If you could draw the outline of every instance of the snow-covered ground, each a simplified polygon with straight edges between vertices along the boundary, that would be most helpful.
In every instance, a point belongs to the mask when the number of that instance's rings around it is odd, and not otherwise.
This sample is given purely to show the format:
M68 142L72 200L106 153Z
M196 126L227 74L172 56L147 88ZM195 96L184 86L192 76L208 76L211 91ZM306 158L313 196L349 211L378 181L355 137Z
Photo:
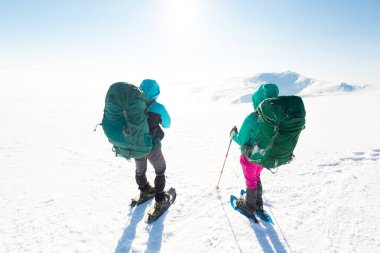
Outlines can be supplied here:
M162 146L167 163L167 186L177 188L177 200L165 215L152 225L144 224L144 215L154 203L150 202L133 210L129 209L130 198L138 193L134 178L134 163L114 156L101 128L94 132L93 127L101 120L105 93L112 83L118 81L142 81L112 76L96 77L83 75L79 78L59 73L50 77L41 73L33 74L17 73L0 79L0 252L273 252L380 252L380 169L380 90L370 87L351 92L334 93L328 96L309 96L304 98L307 114L307 123L295 151L296 159L273 174L266 170L262 172L265 206L274 219L275 226L264 223L254 224L232 209L229 203L229 194L238 194L245 185L239 162L239 150L237 144L232 144L222 177L219 192L215 189L228 146L230 129L234 125L240 126L244 118L253 109L249 103L234 103L232 97L215 94L208 87L192 89L192 83L169 85L160 80L162 95L159 101L166 105L172 117L172 126L167 132ZM154 175L150 166L148 177L152 181ZM231 90L240 88L233 84Z

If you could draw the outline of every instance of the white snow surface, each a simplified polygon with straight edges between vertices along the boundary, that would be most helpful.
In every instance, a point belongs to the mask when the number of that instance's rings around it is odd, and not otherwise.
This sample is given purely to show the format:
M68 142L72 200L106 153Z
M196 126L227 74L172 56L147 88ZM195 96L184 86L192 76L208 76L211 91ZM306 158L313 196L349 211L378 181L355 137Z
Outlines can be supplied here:
M101 78L90 75L57 74L49 77L43 73L16 73L6 78L0 76L0 252L262 252L380 252L380 133L380 90L372 88L326 96L307 96L303 98L307 113L307 125L300 138L295 153L296 159L290 164L280 167L276 175L265 169L262 173L265 208L273 217L275 225L264 223L255 224L231 208L229 201L230 194L238 195L245 184L239 161L240 152L235 142L231 145L220 183L220 191L215 190L229 142L229 131L235 124L239 127L252 108L250 103L231 104L231 97L221 97L216 101L205 99L216 95L206 88L191 89L197 84L176 82L171 85L160 81L162 94L158 101L165 105L172 117L172 127L167 130L163 145L163 152L167 162L167 187L176 187L177 201L161 218L151 225L144 223L144 216L153 205L153 200L130 211L130 199L138 194L134 176L134 163L115 157L100 126L95 133L92 128L101 120L105 94L109 86L115 81L134 81L110 75ZM154 179L153 168L149 166L147 175L152 184ZM231 83L231 90L238 91L240 86Z

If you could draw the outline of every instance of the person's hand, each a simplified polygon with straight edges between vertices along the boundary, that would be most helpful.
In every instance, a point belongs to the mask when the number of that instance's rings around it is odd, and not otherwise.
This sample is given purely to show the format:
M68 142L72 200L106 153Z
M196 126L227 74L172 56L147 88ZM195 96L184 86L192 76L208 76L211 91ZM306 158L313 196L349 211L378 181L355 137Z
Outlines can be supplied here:
M237 127L235 126L231 129L230 133L230 137L233 137L231 136L235 133L237 133Z

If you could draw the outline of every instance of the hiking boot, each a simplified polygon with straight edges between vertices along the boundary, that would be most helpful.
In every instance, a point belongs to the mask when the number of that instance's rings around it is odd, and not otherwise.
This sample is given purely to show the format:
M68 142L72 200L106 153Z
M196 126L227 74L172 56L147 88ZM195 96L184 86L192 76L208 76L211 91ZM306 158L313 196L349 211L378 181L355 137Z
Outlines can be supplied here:
M157 200L162 200L163 198L164 189L166 184L166 180L165 175L156 175L154 182L154 185L156 189L157 193L156 201Z
M248 214L249 215L254 215L254 213L255 209L251 207L247 206L246 202L244 198L241 198L236 201L236 206L244 212Z
M262 188L262 184L261 181L258 181L257 186L257 195L256 206L256 210L264 219L268 218L268 215L263 208Z
M247 188L245 198L241 198L236 201L236 206L243 211L249 215L254 215L254 210L255 212L256 208L257 190L255 189Z
M262 193L263 193L262 189L262 185L261 181L258 181L257 186L257 195L256 206L257 210L263 210L263 202Z
M156 191L154 186L153 188L147 181L147 184L141 189L140 190L140 198L145 198L149 195L154 195Z
M156 200L154 208L158 211L167 206L170 205L170 195L168 193L164 192L161 200L159 201L158 202L156 198Z
M267 219L269 217L268 214L263 210L265 209L260 208L262 209L257 209L256 212L260 214L263 218Z

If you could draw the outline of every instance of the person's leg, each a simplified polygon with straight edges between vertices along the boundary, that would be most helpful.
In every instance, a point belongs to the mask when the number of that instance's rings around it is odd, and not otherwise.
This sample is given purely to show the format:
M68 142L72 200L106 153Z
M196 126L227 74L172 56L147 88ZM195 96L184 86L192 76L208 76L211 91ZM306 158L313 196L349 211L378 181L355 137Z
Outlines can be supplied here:
M257 164L250 162L245 156L241 155L240 160L240 162L242 166L244 177L245 177L246 185L247 188L256 189L257 187L257 185L260 180L260 174L263 168L263 167Z
M161 149L157 148L154 148L148 156L148 160L152 165L154 167L156 176L155 179L154 183L156 191L155 198L156 202L161 202L164 200L165 194L164 190L166 182L165 175L166 166L166 162L162 153Z
M147 168L147 157L143 157L145 158L135 159L136 167L135 176L136 182L140 191L141 191L141 194L148 193L152 188L147 180L146 174Z
M258 207L256 206L257 200L258 183L260 180L260 174L262 170L263 167L254 163L251 163L245 156L241 155L240 161L245 179L246 183L246 195L245 199L243 199L237 202L237 205L242 209L248 213L252 213L253 215L254 210Z

